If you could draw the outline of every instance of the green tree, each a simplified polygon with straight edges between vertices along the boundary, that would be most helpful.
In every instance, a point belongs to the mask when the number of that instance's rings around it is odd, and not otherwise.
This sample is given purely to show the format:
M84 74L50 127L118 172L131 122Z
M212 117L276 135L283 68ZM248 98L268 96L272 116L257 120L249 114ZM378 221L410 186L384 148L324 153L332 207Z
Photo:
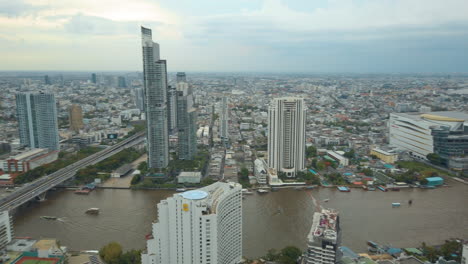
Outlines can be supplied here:
M349 159L354 158L355 154L355 150L353 149L351 149L351 150L345 153L344 156L345 157Z
M141 180L141 175L139 174L135 174L137 175L134 175L131 181L131 185L134 185L140 182Z
M141 264L141 250L130 250L121 255L119 259L118 260L118 264Z
M121 257L122 253L122 248L120 244L116 242L111 242L103 247L99 252L100 257L107 263L110 264L118 264L119 262L119 258Z
M281 250L281 255L279 259L280 263L289 264L293 264L297 263L297 259L302 255L302 251L298 248L293 246L287 246Z
M434 153L430 153L428 154L427 154L426 158L433 164L438 165L442 165L442 159L438 154Z
M316 157L317 155L317 150L315 146L310 146L306 148L306 156L307 158Z
M265 256L262 258L268 261L275 261L279 259L280 255L275 249L269 249L266 256Z

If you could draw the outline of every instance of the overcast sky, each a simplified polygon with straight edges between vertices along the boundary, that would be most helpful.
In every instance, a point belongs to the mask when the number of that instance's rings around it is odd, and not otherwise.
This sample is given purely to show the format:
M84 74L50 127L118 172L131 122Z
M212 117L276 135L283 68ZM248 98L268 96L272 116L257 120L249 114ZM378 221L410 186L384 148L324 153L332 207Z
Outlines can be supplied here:
M142 71L141 53L140 24L153 29L153 39L161 45L161 57L168 60L168 71L247 71L274 72L389 72L468 72L468 0L244 0L43 0L0 0L0 70L23 70Z

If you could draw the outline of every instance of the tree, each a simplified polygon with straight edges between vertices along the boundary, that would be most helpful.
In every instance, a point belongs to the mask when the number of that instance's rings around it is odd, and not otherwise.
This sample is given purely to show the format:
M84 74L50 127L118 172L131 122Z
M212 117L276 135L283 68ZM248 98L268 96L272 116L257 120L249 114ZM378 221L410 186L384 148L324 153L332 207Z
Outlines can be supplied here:
M121 256L118 260L118 264L140 264L141 262L141 250L130 250L121 255Z
M316 157L317 155L317 150L315 146L310 146L306 148L306 156L307 158Z
M103 247L99 252L100 257L107 263L110 264L118 264L119 258L121 257L122 253L122 248L120 244L116 242L111 242Z
M266 260L269 261L273 261L278 260L279 256L279 253L274 249L269 249L266 256L262 257Z
M351 149L351 150L345 153L344 156L345 157L349 159L354 158L355 153L354 149Z
M317 161L316 168L320 171L324 170L326 166L324 162L320 161L318 163Z
M134 175L131 181L131 185L134 185L140 182L141 180L141 175L139 174L135 174L137 175Z
M431 153L427 154L426 158L433 164L438 165L442 165L443 162L441 157L438 154L434 153Z
M281 255L279 259L280 262L282 263L289 264L293 264L297 263L297 259L302 255L302 251L298 248L293 246L287 246L281 250Z

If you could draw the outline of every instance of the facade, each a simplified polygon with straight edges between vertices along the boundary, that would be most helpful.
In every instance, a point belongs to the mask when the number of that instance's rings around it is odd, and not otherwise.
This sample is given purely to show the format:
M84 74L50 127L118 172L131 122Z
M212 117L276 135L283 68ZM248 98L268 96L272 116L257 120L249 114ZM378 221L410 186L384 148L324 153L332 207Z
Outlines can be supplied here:
M232 264L239 263L242 258L242 202L241 185L234 183L217 182L201 189L176 194L158 204L158 222L152 224L152 238L147 240L147 251L142 254L142 264Z
M321 212L316 212L314 213L312 226L307 238L308 240L308 246L306 254L306 264L334 264L339 262L341 255L339 248L341 244L341 233L339 221L339 216L338 212L332 209L322 209Z
M331 150L327 150L327 155L337 162L339 163L337 164L344 166L348 166L349 164L349 159L345 157L339 153L336 152Z
M97 83L97 77L95 73L92 73L91 76L91 82L95 84Z
M228 98L225 96L223 96L222 101L221 108L221 112L220 121L221 131L220 135L222 140L226 142L230 141L229 140L229 117Z
M12 224L12 219L9 215L8 211L2 211L4 212L0 212L0 253L6 249L7 244L9 244L12 240L13 235Z
M256 178L258 184L265 185L267 184L268 168L266 162L262 159L256 159L254 162L254 174Z
M270 105L268 115L268 166L277 170L277 171L286 173L287 177L294 177L297 172L305 169L305 123L306 109L303 98L286 97L274 99Z
M197 151L197 139L196 132L197 134L196 119L197 115L196 110L193 106L193 96L189 87L187 83L179 82L177 85L177 117L178 139L178 155L179 159L188 160L193 160L195 155Z
M41 93L20 93L16 94L16 104L20 138L21 145L31 148L47 148L50 150L59 150L59 140L57 116L56 103L54 95L49 93L39 92Z
M465 156L468 152L468 114L459 112L451 112L447 112L413 113L409 114L397 113L390 114L389 127L390 136L389 137L390 145L394 146L400 149L408 151L411 155L426 160L426 156L431 153L436 153L441 157L445 165L449 165L449 160Z
M176 83L183 82L187 82L186 77L186 76L185 72L177 72L176 77Z
M145 92L146 108L147 133L148 155L148 164L149 168L166 168L169 162L168 136L167 103L167 74L166 61L160 59L159 48L159 44L152 41L152 31L147 28L141 27L142 39L143 61L143 71Z
M42 165L50 163L58 159L58 151L50 151L47 149L32 149L10 157L4 160L0 160L1 169L6 172L12 173L19 172L26 172Z
M127 86L125 77L121 76L118 76L118 87L121 88L126 88Z
M70 129L76 132L79 132L79 130L84 128L83 119L82 108L81 106L76 104L72 104L69 109L69 113Z
M370 153L370 155L374 155L375 156L381 160L387 163L391 163L391 164L395 163L398 159L398 155L399 154L395 153L388 152L378 148L373 148Z
M142 88L135 88L133 91L134 95L134 99L135 105L141 112L145 112L145 95L144 91L146 91Z
M177 125L177 88L172 86L168 86L168 93L167 97L168 107L168 126L170 131L176 131Z

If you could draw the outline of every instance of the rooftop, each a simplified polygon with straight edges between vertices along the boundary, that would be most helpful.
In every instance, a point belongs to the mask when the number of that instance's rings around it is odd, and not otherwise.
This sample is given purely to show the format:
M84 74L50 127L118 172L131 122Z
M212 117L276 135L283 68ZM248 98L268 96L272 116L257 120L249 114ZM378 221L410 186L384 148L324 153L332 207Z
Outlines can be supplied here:
M421 120L426 119L438 121L446 121L459 122L468 121L468 113L451 111L443 111L439 112L435 112L421 113L417 112L405 113L394 113L394 114L407 117L412 119L415 120Z
M187 191L180 194L183 198L191 200L200 200L205 198L208 197L208 193L204 191L198 190L190 190L192 191Z
M331 241L336 242L337 238L337 231L338 211L331 209L322 209L322 212L314 212L313 223L308 237L310 241L314 238L324 238Z

